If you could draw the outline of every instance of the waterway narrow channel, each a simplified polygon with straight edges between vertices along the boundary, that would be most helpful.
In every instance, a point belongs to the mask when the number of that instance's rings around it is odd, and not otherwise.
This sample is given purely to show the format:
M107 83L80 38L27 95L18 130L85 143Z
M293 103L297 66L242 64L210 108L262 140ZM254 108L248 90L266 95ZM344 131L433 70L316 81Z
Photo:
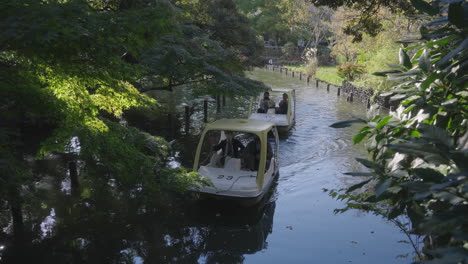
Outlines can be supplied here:
M344 207L343 203L332 198L323 189L340 189L351 185L358 180L343 175L344 172L362 170L354 158L367 156L364 146L352 144L351 137L359 130L359 126L342 129L329 128L332 123L349 118L353 115L365 115L365 106L359 103L348 103L345 97L337 97L336 90L326 91L325 87L308 86L305 81L263 70L255 70L247 74L250 78L262 81L273 87L285 87L297 89L297 123L289 134L280 139L280 174L269 195L260 205L250 208L243 208L227 202L198 202L186 197L155 197L155 201L168 201L156 208L130 204L125 200L113 199L97 186L93 188L93 199L86 198L85 192L78 201L71 197L67 187L66 167L58 172L64 180L50 183L60 192L46 192L51 201L36 208L29 208L28 218L34 231L32 243L14 244L0 240L0 263L211 263L250 263L254 264L267 263L331 263L377 263L382 264L411 263L412 249L408 243L401 243L408 238L394 225L385 221L380 217L356 211L334 214L334 209ZM195 138L188 138L179 145L179 162L188 167L197 143ZM245 118L247 107L245 101L228 101L222 115ZM2 228L6 232L11 229L11 225Z
M343 129L330 128L329 125L335 122L348 119L354 115L365 116L366 106L358 102L348 103L345 96L337 97L336 88L327 93L326 87L320 84L318 90L312 82L310 87L305 82L284 75L263 70L257 70L249 74L251 78L262 81L273 87L285 87L297 89L297 123L289 136L280 142L280 174L276 190L271 202L275 204L275 210L272 220L272 231L265 240L265 248L259 252L245 255L245 263L411 263L412 248L407 244L400 242L408 239L395 225L385 221L380 217L356 211L350 211L343 214L333 214L334 208L342 208L343 204L322 191L322 189L337 189L347 187L356 180L342 174L344 172L363 170L353 158L367 156L364 145L353 145L352 138L359 129L359 126ZM400 257L410 252L408 259Z

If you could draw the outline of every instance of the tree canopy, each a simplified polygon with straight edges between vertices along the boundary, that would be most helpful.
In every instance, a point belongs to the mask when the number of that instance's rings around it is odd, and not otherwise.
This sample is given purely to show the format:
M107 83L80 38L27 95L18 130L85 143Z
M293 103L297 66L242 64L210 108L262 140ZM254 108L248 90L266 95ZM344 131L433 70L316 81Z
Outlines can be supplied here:
M242 76L244 69L254 63L257 49L255 36L251 30L245 17L230 8L234 5L231 0L186 2L157 0L117 0L113 1L85 0L56 1L6 0L0 6L0 104L1 110L0 143L0 196L18 213L14 219L15 226L20 218L21 204L25 199L20 189L27 188L34 194L34 184L41 179L31 173L30 157L42 158L49 154L71 152L79 160L84 161L88 179L99 181L110 188L115 188L129 195L141 186L145 186L139 196L150 195L165 187L179 190L204 181L195 174L168 167L169 146L165 140L126 125L121 115L134 107L156 107L158 102L144 93L149 90L162 89L170 90L181 85L193 84L192 92L204 94L246 95L255 93L265 87ZM106 185L109 180L115 181L116 185Z

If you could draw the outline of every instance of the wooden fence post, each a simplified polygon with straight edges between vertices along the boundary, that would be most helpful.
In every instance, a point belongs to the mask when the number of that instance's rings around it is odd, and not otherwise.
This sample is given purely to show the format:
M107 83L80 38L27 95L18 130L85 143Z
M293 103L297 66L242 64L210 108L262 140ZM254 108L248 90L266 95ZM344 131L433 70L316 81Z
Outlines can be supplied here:
M319 86L319 81L320 80L316 79L316 88L320 87Z
M350 97L349 101L352 102L353 102L353 91L352 93L351 91L350 95L349 99Z
M330 85L332 85L328 83L327 86L327 92L331 91L330 90Z
M367 101L367 108L370 108L371 104L370 101L370 97Z
M190 121L190 108L189 106L185 106L185 134L188 135L189 135Z
M217 95L216 97L217 109L217 113L220 113L221 104L220 99L220 95Z
M68 165L69 165L69 172L71 183L71 189L76 191L79 187L78 173L76 163L75 161L70 161Z
M175 138L175 128L174 115L175 114L171 113L168 115L168 119L170 127L171 137L174 138Z
M206 98L204 101L204 123L207 123L208 121L208 101Z
M307 84L309 84L311 76L309 75L308 74L307 80Z
M226 98L224 94L222 97L222 105L223 107L226 106Z
M341 87L338 87L337 92L337 96L340 96L340 93Z
M295 73L296 72L292 71L292 78L294 78Z
M299 80L302 80L302 72L299 72Z

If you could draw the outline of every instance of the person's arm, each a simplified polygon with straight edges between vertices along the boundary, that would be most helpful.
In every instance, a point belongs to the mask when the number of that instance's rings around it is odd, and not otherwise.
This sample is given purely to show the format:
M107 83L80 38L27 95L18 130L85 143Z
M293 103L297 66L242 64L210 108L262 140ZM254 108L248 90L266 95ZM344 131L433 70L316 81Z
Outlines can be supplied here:
M214 151L217 151L221 149L225 146L226 142L226 140L222 140L218 145L212 147L213 152Z
M243 151L245 148L244 146L239 140L235 139L233 140L233 144L235 148L241 150L239 151Z

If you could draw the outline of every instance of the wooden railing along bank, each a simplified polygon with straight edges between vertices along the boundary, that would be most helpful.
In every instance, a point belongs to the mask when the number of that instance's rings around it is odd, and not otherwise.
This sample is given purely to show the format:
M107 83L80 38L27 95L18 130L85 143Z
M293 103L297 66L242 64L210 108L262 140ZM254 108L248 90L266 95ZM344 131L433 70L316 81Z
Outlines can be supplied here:
M265 65L265 69L268 70L289 76L293 78L298 78L299 80L303 80L309 85L313 85L317 88L320 88L322 86L326 87L327 91L330 91L330 87L336 89L337 96L345 96L349 102L353 102L354 100L358 100L366 104L369 109L371 103L376 104L391 111L399 104L399 101L389 101L389 97L383 97L378 95L374 96L376 92L375 90L370 88L366 89L354 86L353 84L345 80L343 81L341 86L339 86L317 78L313 78L312 76L299 71L294 71L285 67L278 65Z

